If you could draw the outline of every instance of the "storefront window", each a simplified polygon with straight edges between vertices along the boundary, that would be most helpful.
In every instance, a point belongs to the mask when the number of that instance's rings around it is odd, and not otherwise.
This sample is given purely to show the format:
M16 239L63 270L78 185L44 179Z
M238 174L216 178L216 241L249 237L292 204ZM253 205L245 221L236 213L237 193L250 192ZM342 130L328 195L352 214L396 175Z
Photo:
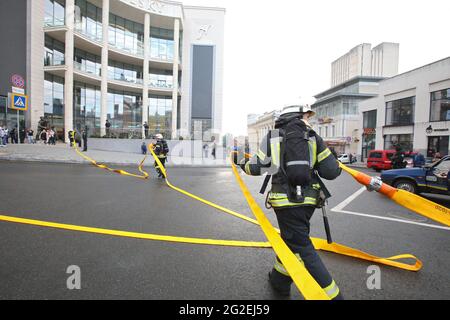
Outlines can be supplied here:
M89 135L92 137L99 137L100 133L100 124L101 102L101 89L98 87L86 84L75 82L74 85L74 128L79 131L83 130L87 125Z
M150 129L150 133L153 134L159 133L163 134L165 138L169 139L171 137L172 117L172 98L164 96L150 95L149 100L149 117L148 122Z
M92 4L85 0L75 0L75 30L82 33L92 39L98 41L102 41L102 9Z
M44 116L47 118L49 127L54 127L59 139L64 139L64 79L56 76L51 75L46 73L44 83Z
M430 117L430 121L450 121L450 88L447 89L431 93L431 100Z
M402 99L389 102L386 105L386 126L391 126L412 125L414 120L415 97L410 97L408 98Z
M65 45L61 42L52 38L47 35L45 35L45 47L44 66L53 66L64 65L65 63Z
M441 156L445 156L448 155L449 149L449 141L450 137L448 136L436 136L434 137L430 137L428 138L428 142L427 157L434 157L436 153L440 153Z
M363 112L363 127L362 150L362 157L367 158L370 151L375 150L376 140L376 130L377 114L377 110L371 110L373 111Z
M400 134L398 135L386 135L385 137L384 150L394 150L397 145L401 147L404 152L413 151L413 135L411 134Z
M121 138L139 138L143 136L141 134L142 130L142 96L134 93L112 90L108 90L108 101L107 118L111 124L111 133L114 137Z
M61 26L65 25L65 0L44 0L44 25L47 26Z

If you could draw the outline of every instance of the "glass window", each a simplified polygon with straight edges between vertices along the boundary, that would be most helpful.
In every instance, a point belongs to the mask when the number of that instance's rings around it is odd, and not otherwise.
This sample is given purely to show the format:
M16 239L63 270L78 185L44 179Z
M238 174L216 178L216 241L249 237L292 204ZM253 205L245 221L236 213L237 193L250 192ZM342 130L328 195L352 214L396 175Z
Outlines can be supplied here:
M150 32L151 36L150 42L151 50L151 58L154 58L164 60L173 60L174 56L174 34L173 30L171 30L160 28L156 28L152 27Z
M64 65L65 63L65 45L62 43L46 35L45 38L45 46L44 65L47 66L51 66Z
M92 39L98 41L102 40L102 10L91 3L84 0L76 0L75 5L75 30L80 32Z
M377 114L377 110L371 110L373 111L363 112L363 128L376 128Z
M396 145L400 145L403 151L407 152L413 150L413 135L411 134L400 134L396 135L386 135L385 137L384 150L394 150Z
M124 27L125 23L124 19L120 17L116 17L116 44L114 45L120 49L124 49L125 33Z
M51 75L46 73L44 80L44 115L48 120L49 127L55 127L55 130L59 139L63 139L64 135L64 79L56 76Z
M79 70L85 72L99 76L101 75L101 57L95 55L84 51L79 49L75 49L74 58L75 64L74 62L74 67Z
M150 95L148 110L149 114L148 122L151 132L157 133L162 133L166 137L170 138L171 134L172 105L172 101L171 97L160 96L154 95Z
M53 25L54 20L53 7L53 1L51 0L45 0L44 5L44 21L45 25Z
M108 32L109 44L115 46L116 42L115 40L116 36L115 17L115 15L111 14L109 16L109 27Z
M430 121L450 121L450 88L447 89L431 93Z
M414 120L415 97L407 98L393 101L386 103L386 126L408 125L412 125Z
M65 24L65 0L45 0L44 5L44 24L47 26L61 26Z
M74 82L74 126L77 130L81 130L87 125L89 136L94 137L100 137L100 117L101 95L101 91L99 87L94 86L77 82Z
M55 25L64 25L65 23L65 0L54 0L54 21Z
M135 83L142 83L142 67L128 64L125 64L118 62L110 60L108 68L109 72L108 77L112 80L117 80L130 82Z

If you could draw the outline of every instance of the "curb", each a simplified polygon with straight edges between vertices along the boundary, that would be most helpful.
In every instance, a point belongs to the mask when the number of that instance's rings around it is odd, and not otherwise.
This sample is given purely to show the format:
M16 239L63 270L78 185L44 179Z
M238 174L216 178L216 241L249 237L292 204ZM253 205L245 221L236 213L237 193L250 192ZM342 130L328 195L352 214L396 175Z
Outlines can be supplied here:
M63 164L86 165L91 165L91 163L87 161L69 160L46 159L18 158L12 158L10 157L6 158L0 157L0 161L16 162L31 163L38 163L59 164ZM188 164L177 165L167 164L165 168L230 168L230 165L186 165ZM122 166L126 167L137 166L139 163L129 163L107 162L98 162L110 166Z

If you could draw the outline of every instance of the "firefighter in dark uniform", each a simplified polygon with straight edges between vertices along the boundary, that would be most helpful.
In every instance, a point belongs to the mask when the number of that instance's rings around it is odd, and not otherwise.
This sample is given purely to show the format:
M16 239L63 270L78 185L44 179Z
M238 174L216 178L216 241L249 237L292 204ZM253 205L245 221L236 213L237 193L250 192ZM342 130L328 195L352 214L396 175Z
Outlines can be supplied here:
M337 161L320 136L313 131L307 120L315 114L308 106L292 106L284 109L277 120L275 126L275 131L270 131L263 140L257 154L250 160L244 158L239 164L248 175L258 176L267 173L272 175L272 188L267 197L268 208L272 207L276 214L282 238L285 242L331 299L343 299L338 287L317 253L310 239L310 220L316 208L323 206L324 202L322 188L326 189L319 177L329 180L335 179L342 173ZM280 295L289 296L292 280L281 262L277 256L273 270L269 274L269 281L273 289Z
M156 134L155 137L157 141L154 146L153 150L163 166L165 168L165 164L169 150L167 142L163 139L163 135L161 134ZM155 161L154 165L158 173L158 178L163 178L163 174L159 167L158 163Z

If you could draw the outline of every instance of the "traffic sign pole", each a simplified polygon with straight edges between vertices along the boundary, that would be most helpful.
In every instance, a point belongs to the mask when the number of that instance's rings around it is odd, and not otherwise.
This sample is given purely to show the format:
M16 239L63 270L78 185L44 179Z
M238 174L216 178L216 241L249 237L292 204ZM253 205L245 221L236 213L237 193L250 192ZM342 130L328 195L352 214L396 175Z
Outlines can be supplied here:
M17 138L18 136L17 144L20 144L20 120L19 115L20 117L19 110L17 110Z

